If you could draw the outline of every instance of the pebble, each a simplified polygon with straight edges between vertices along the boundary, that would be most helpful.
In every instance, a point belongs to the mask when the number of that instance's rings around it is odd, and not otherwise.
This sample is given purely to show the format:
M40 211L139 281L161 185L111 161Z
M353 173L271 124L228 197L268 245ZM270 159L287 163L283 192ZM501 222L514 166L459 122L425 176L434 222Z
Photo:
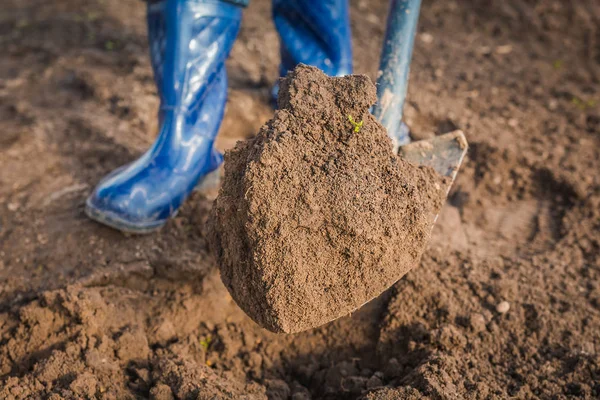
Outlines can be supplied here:
M483 55L487 55L491 54L491 48L488 46L483 46L478 49L479 53Z
M366 18L367 21L373 24L377 24L381 23L380 19L374 14L368 14Z
M433 42L434 38L432 34L428 33L422 33L420 36L421 41L424 43L428 44Z
M504 314L508 312L510 308L510 303L506 301L501 301L496 307L496 311L501 314Z
M498 54L503 55L511 53L513 49L511 45L504 45L496 47L495 52Z

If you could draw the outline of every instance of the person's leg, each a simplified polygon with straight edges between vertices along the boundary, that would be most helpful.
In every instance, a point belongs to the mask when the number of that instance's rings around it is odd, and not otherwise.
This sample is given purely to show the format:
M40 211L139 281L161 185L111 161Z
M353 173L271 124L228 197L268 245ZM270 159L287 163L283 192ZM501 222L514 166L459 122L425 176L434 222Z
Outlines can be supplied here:
M148 29L152 64L161 102L159 113L159 134L153 146L139 159L114 171L101 181L86 202L86 213L93 219L123 231L138 233L145 233L159 228L175 213L197 184L221 164L222 156L212 147L223 116L227 93L227 78L224 64L239 30L243 5L248 1L187 0L164 0L148 2Z
M284 76L298 64L302 63L318 67L330 76L340 76L352 73L352 52L348 0L273 0L273 19L280 37L281 55L280 75Z

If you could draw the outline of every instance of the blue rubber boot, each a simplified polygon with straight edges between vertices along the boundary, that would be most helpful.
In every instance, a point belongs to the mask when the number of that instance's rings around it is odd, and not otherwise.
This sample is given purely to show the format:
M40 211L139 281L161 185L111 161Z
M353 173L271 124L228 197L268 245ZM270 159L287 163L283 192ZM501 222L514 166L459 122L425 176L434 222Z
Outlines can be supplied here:
M284 76L297 65L301 63L317 67L330 76L342 76L352 73L352 47L348 0L273 0L273 19L280 37L281 53L280 76ZM279 85L275 85L272 95L276 98Z
M148 26L152 66L161 101L159 113L159 135L151 148L137 160L112 172L100 182L86 202L86 214L92 219L122 231L134 233L147 233L159 228L174 215L195 186L215 173L222 162L222 156L213 146L223 116L227 94L227 78L224 64L239 30L244 1L190 0L163 0L150 2L148 6Z

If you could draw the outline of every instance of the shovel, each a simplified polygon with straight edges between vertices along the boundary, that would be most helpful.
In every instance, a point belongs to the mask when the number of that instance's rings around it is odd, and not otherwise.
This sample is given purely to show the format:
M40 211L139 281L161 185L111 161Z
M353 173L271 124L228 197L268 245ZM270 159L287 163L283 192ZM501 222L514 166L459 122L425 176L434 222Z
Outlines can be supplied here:
M442 176L448 176L453 183L469 146L463 133L459 130L429 139L411 143L408 128L402 122L402 113L407 91L409 71L421 0L391 0L379 71L379 77L377 83L378 102L373 108L372 113L382 125L386 128L394 146L394 152L412 163L431 167Z
M245 275L249 268L254 268L251 263L235 255L225 262L225 284L241 307L260 325L275 332L295 333L315 327L338 318L355 308L356 304L379 295L386 286L393 284L394 276L376 289L361 296L359 302L348 302L348 293L356 288L353 283L334 284L332 294L317 281L317 277L326 275L303 275L298 279L285 279L289 276L281 272L271 273L265 280L262 269L251 269L251 274ZM468 147L463 132L457 131L430 139L411 143L407 128L402 122L402 110L406 94L410 62L421 0L392 0L382 54L378 84L377 103L371 111L376 118L386 129L391 138L395 153L413 164L431 167L441 175L449 178L448 191L456 175ZM244 218L238 211L246 209L240 203L247 199L243 191L222 192L221 203L217 200L215 219L216 226L222 226L223 217L231 221L232 215ZM239 230L243 230L243 226L226 232L233 232L225 240L225 246L238 245L251 247L246 241L252 241L259 246L265 244L260 240L246 237L238 240ZM213 237L218 258L222 253L221 232ZM420 232L432 229L437 215L420 226ZM306 300L306 296L328 300L325 307ZM283 263L292 269L296 266L295 261L285 259ZM302 284L307 284L315 290L303 291ZM345 290L344 294L336 296L336 289ZM318 249L325 251L329 249L326 244ZM280 250L269 247L272 254ZM419 242L419 249L424 248L425 243ZM343 265L344 261L340 258L337 265ZM306 304L305 308L291 306ZM293 235L286 235L283 242ZM284 291L288 296L280 297ZM372 278L379 279L376 273ZM234 181L233 186L240 183ZM362 276L359 271L356 276Z

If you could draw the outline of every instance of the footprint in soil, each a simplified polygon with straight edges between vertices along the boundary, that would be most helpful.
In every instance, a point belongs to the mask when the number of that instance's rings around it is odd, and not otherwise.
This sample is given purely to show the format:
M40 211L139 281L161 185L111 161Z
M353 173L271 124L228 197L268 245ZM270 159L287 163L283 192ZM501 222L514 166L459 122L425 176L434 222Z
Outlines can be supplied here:
M546 169L537 169L528 165L526 160L519 159L513 151L500 149L487 143L473 143L467 160L449 197L449 201L440 216L435 228L433 243L463 251L470 249L481 256L530 253L544 250L561 239L566 233L563 227L563 217L576 203L578 196L573 186L559 179L555 173Z

